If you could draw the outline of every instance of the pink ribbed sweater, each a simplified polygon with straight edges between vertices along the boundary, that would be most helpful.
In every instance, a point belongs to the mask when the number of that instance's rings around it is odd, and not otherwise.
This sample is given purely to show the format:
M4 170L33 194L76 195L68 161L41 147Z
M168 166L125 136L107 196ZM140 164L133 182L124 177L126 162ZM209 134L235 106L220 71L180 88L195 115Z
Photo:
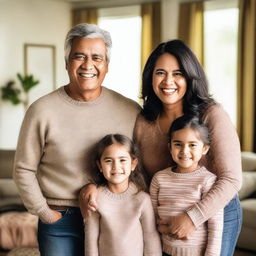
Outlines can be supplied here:
M150 188L150 193L155 213L157 216L163 219L167 218L171 216L175 216L187 210L206 196L206 195L216 180L216 176L208 171L203 167L191 173L176 173L170 168L157 172L152 180ZM189 239L183 240L179 240L167 235L162 235L163 251L168 254L174 256L220 256L223 225L223 210L219 210L213 217L208 219L208 221L198 226Z
M208 127L212 137L211 147L207 155L202 159L201 164L217 176L217 180L210 192L201 200L193 205L193 207L187 212L191 218L196 227L203 223L227 205L230 200L235 196L241 187L242 177L241 156L239 140L235 129L226 113L221 106L216 104L207 109L204 115L203 119ZM167 134L162 133L157 121L150 122L140 115L139 115L135 125L134 136L137 143L140 148L143 166L151 177L158 171L166 168L172 165L171 159L168 147L168 141Z

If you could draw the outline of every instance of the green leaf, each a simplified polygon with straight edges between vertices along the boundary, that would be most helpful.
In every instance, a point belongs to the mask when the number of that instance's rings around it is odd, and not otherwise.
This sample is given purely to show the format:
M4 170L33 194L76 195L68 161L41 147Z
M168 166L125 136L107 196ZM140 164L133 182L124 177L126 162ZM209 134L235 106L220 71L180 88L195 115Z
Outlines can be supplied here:
M11 101L12 104L16 105L20 103L22 101L19 98L20 90L16 88L13 88L14 82L15 81L9 81L5 86L1 88L2 94L2 99L7 101L7 100Z
M26 75L22 76L19 72L17 75L17 76L20 82L21 82L22 88L23 88L25 92L29 92L29 90L39 83L39 81L34 79L33 75Z

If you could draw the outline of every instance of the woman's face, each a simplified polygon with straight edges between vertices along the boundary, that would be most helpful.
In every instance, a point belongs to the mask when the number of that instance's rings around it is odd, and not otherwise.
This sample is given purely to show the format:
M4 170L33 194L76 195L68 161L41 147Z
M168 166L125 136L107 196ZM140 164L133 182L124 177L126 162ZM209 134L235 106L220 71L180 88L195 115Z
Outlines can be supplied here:
M187 87L187 83L183 73L182 73L178 62L176 58L172 55L168 53L165 53L160 56L156 62L155 67L153 71L153 80L152 78L153 89L158 98L160 99L164 106L175 105L182 107L183 98L186 92Z

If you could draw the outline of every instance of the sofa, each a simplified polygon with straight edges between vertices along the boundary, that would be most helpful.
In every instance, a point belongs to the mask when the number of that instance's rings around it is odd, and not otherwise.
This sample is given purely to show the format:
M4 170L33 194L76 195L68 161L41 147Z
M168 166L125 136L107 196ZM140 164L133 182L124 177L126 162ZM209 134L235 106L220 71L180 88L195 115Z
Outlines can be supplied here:
M242 152L242 157L243 179L243 184L241 189L239 192L239 197L241 201L241 204L243 212L243 219L241 232L237 243L237 247L244 249L250 250L256 252L256 239L255 241L256 235L256 153L248 152Z
M13 150L0 150L0 215L0 250L11 250L17 247L36 247L37 245L36 232L37 234L37 224L38 218L35 216L27 212L23 204L19 195L18 190L12 178L12 170L15 151Z
M37 245L36 238L36 229L37 217L26 212L18 193L17 187L16 186L12 179L12 168L15 151L11 150L0 150L0 230L0 248L6 249L14 251L16 255L19 255L17 249L13 249L16 247L34 247ZM243 186L239 193L240 198L243 211L243 221L242 228L237 245L239 248L252 250L256 252L256 245L255 241L256 233L256 153L248 152L242 152L243 182ZM19 234L19 237L13 237L8 242L6 239L6 233ZM15 228L17 232L8 231L8 220L13 230ZM23 239L24 236L28 234L28 229L31 235L29 239ZM37 252L36 249L29 249ZM29 250L24 248L21 250ZM18 225L12 225L16 223Z
M12 178L12 169L15 151L13 150L0 150L0 199L1 197L0 204L0 212L8 211L13 209L16 210L24 210L24 207L20 198L18 194L18 191L16 186Z

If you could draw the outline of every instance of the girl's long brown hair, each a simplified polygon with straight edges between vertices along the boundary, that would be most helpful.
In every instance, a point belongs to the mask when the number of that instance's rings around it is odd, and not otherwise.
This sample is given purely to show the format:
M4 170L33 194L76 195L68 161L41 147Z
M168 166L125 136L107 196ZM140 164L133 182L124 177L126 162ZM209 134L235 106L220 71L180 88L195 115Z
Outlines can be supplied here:
M137 187L139 191L144 190L142 191L147 191L147 187L144 176L139 159L140 159L139 155L139 151L137 145L130 139L127 136L119 134L109 134L105 136L94 146L93 153L92 171L91 175L92 179L92 182L99 186L104 186L108 184L108 182L98 167L97 162L100 162L100 159L104 151L107 147L112 145L115 144L120 144L126 147L132 159L137 159L138 163L134 171L132 171L129 177L129 180L134 183Z

